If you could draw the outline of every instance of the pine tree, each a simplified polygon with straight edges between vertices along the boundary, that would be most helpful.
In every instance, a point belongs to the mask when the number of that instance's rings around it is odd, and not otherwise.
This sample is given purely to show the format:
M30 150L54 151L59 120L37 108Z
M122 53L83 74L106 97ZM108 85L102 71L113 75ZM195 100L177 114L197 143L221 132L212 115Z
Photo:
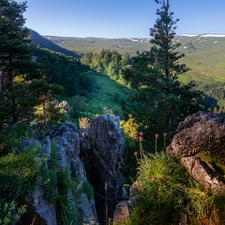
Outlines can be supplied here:
M178 124L185 116L194 112L199 109L195 103L195 99L200 93L194 89L193 84L181 84L178 79L178 75L182 74L188 71L186 64L179 64L179 60L185 55L175 51L180 45L180 43L174 41L175 32L177 20L173 20L173 13L169 11L169 0L155 0L156 3L161 5L161 7L156 13L159 17L156 21L154 27L150 29L151 43L151 47L150 51L139 53L138 51L136 57L134 57L132 68L126 71L124 75L126 79L130 81L132 86L135 90L135 94L133 96L133 101L135 102L136 106L133 112L133 115L140 126L145 130L146 138L150 137L154 137L154 133L161 133L175 130Z
M18 123L18 122L27 121L28 116L30 119L34 108L37 103L39 95L35 91L36 82L44 76L44 68L32 60L32 56L33 48L29 39L29 29L24 26L25 22L23 15L26 9L26 2L20 3L14 1L2 0L0 2L0 76L0 130L5 126Z

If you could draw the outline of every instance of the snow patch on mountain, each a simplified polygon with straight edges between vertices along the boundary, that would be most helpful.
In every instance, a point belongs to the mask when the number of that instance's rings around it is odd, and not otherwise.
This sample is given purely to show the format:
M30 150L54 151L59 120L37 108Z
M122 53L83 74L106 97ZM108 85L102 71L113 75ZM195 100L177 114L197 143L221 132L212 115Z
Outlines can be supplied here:
M202 34L204 35L200 35L200 37L225 37L225 34Z
M192 37L198 36L200 35L192 34L182 34L177 36L181 36Z
M177 36L190 37L197 37L195 36L202 37L225 37L225 34L199 34L201 35L195 34L182 34Z

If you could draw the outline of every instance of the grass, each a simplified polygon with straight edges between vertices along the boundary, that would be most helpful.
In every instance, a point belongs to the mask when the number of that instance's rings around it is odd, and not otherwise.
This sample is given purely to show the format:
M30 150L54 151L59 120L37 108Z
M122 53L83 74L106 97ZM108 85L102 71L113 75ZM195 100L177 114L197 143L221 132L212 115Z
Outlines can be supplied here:
M137 178L138 182L137 193L133 202L133 206L131 209L131 213L127 225L146 224L169 225L178 224L181 222L181 218L185 215L189 223L193 225L202 224L210 224L219 225L224 224L225 197L224 193L218 193L204 190L197 182L193 180L184 168L178 161L171 158L167 153L162 151L163 152L152 154L144 154L143 158L138 160L138 174ZM201 221L205 221L209 223L201 223Z
M128 94L124 93L125 88L123 86L112 80L108 77L107 76L95 74L96 75L93 75L96 79L97 86L95 90L91 95L86 102L85 112L83 113L88 112L85 116L92 117L100 114L104 114L106 113L119 115L122 119L123 114L120 103L114 100L115 93L116 94L120 95L120 99L126 99L130 96Z

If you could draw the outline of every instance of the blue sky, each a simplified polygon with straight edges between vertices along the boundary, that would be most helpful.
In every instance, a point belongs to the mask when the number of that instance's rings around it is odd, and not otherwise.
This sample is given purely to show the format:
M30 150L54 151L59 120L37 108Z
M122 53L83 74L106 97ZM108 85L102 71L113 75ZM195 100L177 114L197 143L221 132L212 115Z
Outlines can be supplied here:
M149 30L154 24L157 18L156 13L156 9L160 6L153 0L27 0L27 10L24 15L26 19L26 26L36 31L42 35L50 35L72 37L94 37L117 38L129 37L138 38L149 38ZM170 9L174 14L174 19L179 18L180 20L177 24L176 34L201 34L206 33L225 34L225 0L170 0ZM23 0L15 0L19 3Z

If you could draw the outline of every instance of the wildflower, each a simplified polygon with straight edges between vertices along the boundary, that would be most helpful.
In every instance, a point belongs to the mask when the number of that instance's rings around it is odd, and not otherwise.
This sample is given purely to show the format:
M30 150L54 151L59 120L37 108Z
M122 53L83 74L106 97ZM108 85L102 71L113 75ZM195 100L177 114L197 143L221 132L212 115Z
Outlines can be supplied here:
M138 135L143 136L143 132L142 131L138 133L140 134Z
M165 132L162 134L165 136L168 134Z
M37 155L38 158L42 158L42 154L40 153L38 154Z
M153 180L155 180L155 176L153 174L151 178Z
M138 152L136 151L135 150L134 154L136 158L137 162L138 161L137 154L138 156Z
M113 220L111 219L113 218L108 218L109 224L110 225L111 225Z
M155 137L158 138L159 136L159 134L155 134Z
M143 137L141 136L139 136L139 140L142 141L143 141Z
M6 131L10 131L11 127L12 126L8 126L6 129L8 130Z
M30 145L30 142L29 141L25 139L23 142L23 145L28 146Z

